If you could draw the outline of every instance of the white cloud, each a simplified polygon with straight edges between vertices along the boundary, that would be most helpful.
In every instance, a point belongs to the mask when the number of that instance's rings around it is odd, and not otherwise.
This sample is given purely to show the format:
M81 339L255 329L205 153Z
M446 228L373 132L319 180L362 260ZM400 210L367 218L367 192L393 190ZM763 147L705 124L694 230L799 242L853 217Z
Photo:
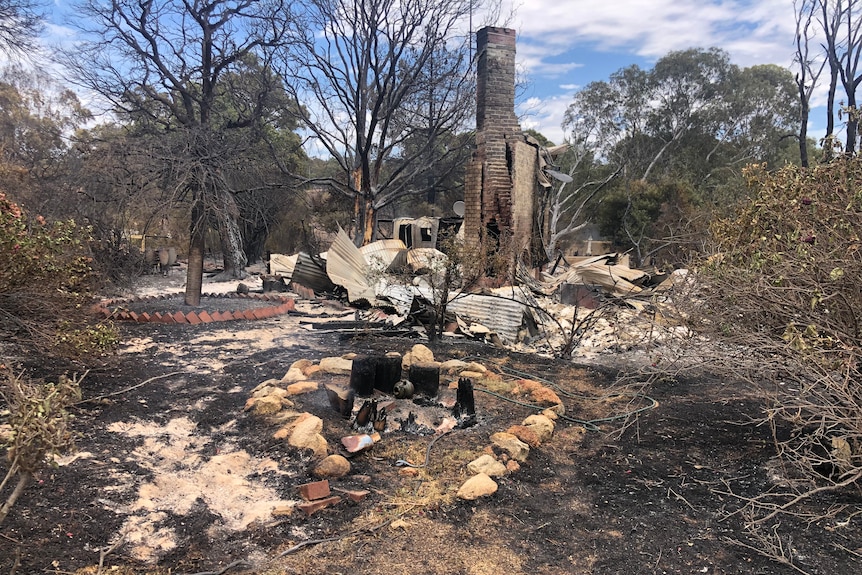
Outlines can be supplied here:
M620 0L600 2L593 0L533 0L517 4L514 21L509 25L519 33L517 50L519 67L534 86L533 92L540 95L519 106L519 111L527 113L521 127L534 127L555 142L562 140L561 120L577 86L564 81L566 74L582 66L579 62L590 62L597 52L632 53L632 64L637 60L654 61L672 51L698 47L719 47L728 52L733 62L741 66L768 63L790 66L792 60L795 26L793 4L785 0Z
M535 129L556 144L563 143L565 139L561 124L566 110L573 100L574 91L565 93L547 98L530 98L518 107L516 111L520 119L521 129Z

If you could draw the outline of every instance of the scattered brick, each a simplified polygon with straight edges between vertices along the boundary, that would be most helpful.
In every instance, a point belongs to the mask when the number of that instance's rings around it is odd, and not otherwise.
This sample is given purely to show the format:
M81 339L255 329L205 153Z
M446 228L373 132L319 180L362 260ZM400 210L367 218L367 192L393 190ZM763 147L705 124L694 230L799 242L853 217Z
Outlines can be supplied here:
M361 502L370 494L370 490L344 490L345 495L352 501L357 502Z
M311 501L325 498L331 495L330 485L328 479L319 481L307 483L299 486L300 495L306 500Z
M339 503L342 499L338 496L334 496L327 498L314 501L304 502L296 506L309 516L322 509L331 505Z

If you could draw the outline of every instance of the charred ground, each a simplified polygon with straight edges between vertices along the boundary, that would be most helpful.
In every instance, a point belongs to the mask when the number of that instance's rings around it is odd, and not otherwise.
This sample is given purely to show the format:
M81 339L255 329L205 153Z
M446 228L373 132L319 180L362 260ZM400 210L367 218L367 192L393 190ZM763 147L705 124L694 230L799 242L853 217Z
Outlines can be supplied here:
M489 394L477 393L478 426L448 434L434 445L428 468L407 476L393 463L401 456L421 461L431 438L394 431L370 451L353 458L351 474L331 483L335 489L368 489L372 493L360 503L346 501L308 517L301 513L251 524L241 530L211 528L226 521L199 498L186 513L164 508L164 523L176 533L177 547L159 554L158 563L140 561L130 551L131 542L122 542L104 557L104 569L122 573L217 573L229 566L234 573L423 573L432 574L537 573L857 573L862 559L860 520L851 514L862 502L859 494L827 495L803 504L797 511L810 515L783 516L750 530L743 499L774 489L780 480L769 426L755 424L764 411L756 389L706 376L655 380L647 392L659 405L633 418L601 422L599 431L585 431L582 425L560 421L553 440L533 450L520 470L500 479L495 495L468 503L452 496L467 476L464 464L485 451L490 434L517 423L532 411ZM118 473L139 483L159 481L151 468L129 458L141 441L105 430L117 422L148 421L163 424L180 417L188 418L202 436L201 458L213 457L227 441L254 456L276 461L282 473L259 472L245 479L266 485L285 499L296 498L296 486L311 480L312 456L271 437L275 426L242 410L250 390L266 379L281 377L294 361L356 352L409 350L415 340L375 337L367 333L315 333L298 329L296 318L284 317L255 322L238 322L227 330L210 326L120 325L128 342L147 342L90 371L83 383L84 402L75 407L78 450L91 455L41 473L12 511L0 534L0 573L97 572L101 551L119 539L131 495L115 488ZM626 411L627 400L613 394L617 371L522 355L466 341L431 346L438 359L477 357L492 369L501 366L555 382L563 394L569 417L591 421ZM324 434L332 447L352 430L328 405L323 389L296 398L297 408L324 418ZM249 332L276 334L272 345L255 348L240 336ZM48 376L62 366L35 366L36 375Z

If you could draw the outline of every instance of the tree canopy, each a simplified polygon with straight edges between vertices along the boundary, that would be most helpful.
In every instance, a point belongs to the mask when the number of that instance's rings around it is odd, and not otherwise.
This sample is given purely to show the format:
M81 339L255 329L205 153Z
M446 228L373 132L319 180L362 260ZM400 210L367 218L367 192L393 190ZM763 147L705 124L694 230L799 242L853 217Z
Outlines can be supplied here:
M191 212L188 279L185 302L192 305L199 304L206 228L211 222L218 228L225 260L225 276L242 277L246 261L238 221L239 208L223 166L236 158L235 145L240 139L231 135L233 130L245 129L260 121L276 83L268 67L268 51L283 43L291 18L290 3L280 0L261 2L246 0L185 2L177 0L118 1L107 4L94 0L80 4L78 25L87 39L65 53L64 62L73 70L79 83L105 97L115 108L140 126L146 126L156 133L165 168L172 173L175 192L189 203ZM240 85L234 80L241 70L245 81ZM254 72L259 72L254 82L248 79Z
M564 127L579 158L589 155L590 161L621 177L608 192L622 208L603 211L604 228L618 239L628 238L622 244L639 248L652 233L651 216L631 219L635 213L658 215L667 195L651 185L668 190L688 190L684 203L675 192L676 203L711 206L725 205L745 193L741 178L742 167L753 162L767 162L779 166L788 156L787 151L794 141L799 112L795 86L790 72L775 65L763 65L741 68L731 63L728 54L717 48L672 52L657 61L652 69L646 70L634 65L615 71L607 81L592 82L577 93L565 114ZM648 191L653 207L644 211L643 198L636 200L631 196ZM581 163L578 170L593 170L594 166Z

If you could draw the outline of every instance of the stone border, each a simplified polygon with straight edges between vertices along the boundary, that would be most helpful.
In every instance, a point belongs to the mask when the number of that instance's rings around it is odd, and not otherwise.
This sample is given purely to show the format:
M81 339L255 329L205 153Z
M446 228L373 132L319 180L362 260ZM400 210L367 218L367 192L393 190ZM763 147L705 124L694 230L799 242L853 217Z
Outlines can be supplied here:
M151 314L147 312L138 313L119 308L111 309L109 308L135 302L148 302L169 299L183 295L184 291L176 293L142 297L136 296L129 298L105 300L93 306L93 312L107 319L145 323L157 323L195 325L205 323L240 320L259 320L285 314L296 309L294 298L272 294L246 294L224 293L219 294L209 293L202 294L201 298L217 298L224 299L235 298L254 299L264 301L278 302L278 305L264 306L241 311L209 312L204 309L185 313L181 311L163 313L157 312Z

